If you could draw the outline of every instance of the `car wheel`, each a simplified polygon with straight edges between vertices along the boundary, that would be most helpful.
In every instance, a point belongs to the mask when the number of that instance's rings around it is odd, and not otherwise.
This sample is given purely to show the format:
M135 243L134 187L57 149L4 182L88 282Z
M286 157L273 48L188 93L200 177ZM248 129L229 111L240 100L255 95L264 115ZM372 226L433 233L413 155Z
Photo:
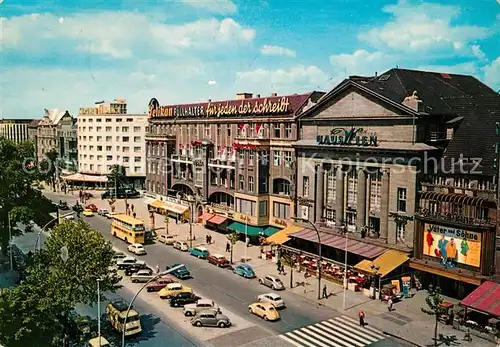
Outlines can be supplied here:
M195 322L195 326L200 327L202 327L202 323L200 321L196 321L198 322Z
M250 306L249 308L249 312L252 314L254 314L253 310Z
M218 325L219 328L225 328L226 327L226 323L224 322L219 322Z
M127 237L123 240L127 243L128 243L128 241Z
M147 292L152 292L152 289L151 288L147 288Z
M185 316L189 317L187 316L192 316L192 313L190 311L186 311L185 314Z
M263 285L264 283L262 279L259 279L259 283Z
M263 318L264 320L268 321L268 319L267 315L264 315Z
M117 236L115 231L113 234L114 238L115 237Z

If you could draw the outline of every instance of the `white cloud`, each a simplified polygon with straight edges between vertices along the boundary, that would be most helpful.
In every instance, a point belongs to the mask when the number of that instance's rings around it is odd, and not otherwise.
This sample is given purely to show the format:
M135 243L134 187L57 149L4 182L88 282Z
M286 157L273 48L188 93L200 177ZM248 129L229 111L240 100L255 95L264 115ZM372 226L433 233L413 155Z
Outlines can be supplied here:
M486 57L485 53L481 50L480 45L472 45L471 48L473 55L479 59L480 60L484 60Z
M333 66L335 79L340 80L351 75L374 76L376 72L380 73L393 67L394 67L397 62L397 57L395 56L389 55L379 51L374 52L370 52L363 49L359 49L350 54L343 54L333 55L329 57L330 62Z
M65 16L64 25L59 24L57 17L51 14L34 14L2 19L2 33L1 42L6 50L19 49L26 53L60 49L66 52L67 48L80 50L84 47L88 47L88 52L115 58L129 57L151 53L158 53L168 55L177 54L190 50L212 50L224 45L231 45L235 46L252 41L255 37L255 30L243 27L237 22L230 18L220 20L214 19L206 19L183 24L170 24L164 23L154 15L126 12L111 12L89 13L84 12L71 16Z
M194 8L203 10L210 13L226 15L224 14L232 14L237 12L237 7L232 0L180 0L185 4Z
M290 49L284 47L269 45L263 45L260 50L261 54L266 55L285 56L294 57L296 56L296 52Z
M484 77L484 82L488 85L493 89L499 91L500 91L500 56L490 63L490 64L483 67Z
M379 49L388 48L396 51L426 54L430 52L457 52L470 55L470 43L476 40L486 38L491 34L487 28L468 25L455 25L451 22L460 14L460 8L455 6L433 4L423 2L417 5L410 4L404 0L400 0L396 5L384 6L383 11L392 15L392 19L380 27L372 29L359 35L359 39L366 42Z

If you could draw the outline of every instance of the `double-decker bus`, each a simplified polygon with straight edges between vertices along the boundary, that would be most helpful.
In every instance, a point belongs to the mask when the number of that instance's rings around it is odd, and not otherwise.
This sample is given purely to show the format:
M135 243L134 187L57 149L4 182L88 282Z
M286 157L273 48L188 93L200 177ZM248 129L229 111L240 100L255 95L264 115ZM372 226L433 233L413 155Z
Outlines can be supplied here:
M128 243L135 243L144 244L145 228L143 220L137 219L125 214L117 214L112 216L111 233L115 237L119 238Z

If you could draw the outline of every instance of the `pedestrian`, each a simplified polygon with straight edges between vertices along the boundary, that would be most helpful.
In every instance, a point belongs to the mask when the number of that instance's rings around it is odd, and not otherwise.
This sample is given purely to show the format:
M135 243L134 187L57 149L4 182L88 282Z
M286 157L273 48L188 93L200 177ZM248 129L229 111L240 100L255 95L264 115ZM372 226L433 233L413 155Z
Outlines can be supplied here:
M285 268L283 264L281 264L281 273L282 275L286 275L285 270Z
M207 235L209 236L209 242L207 243L212 244L212 236L211 235Z
M278 258L276 265L277 265L277 270L280 275L281 273L281 262Z
M230 252L230 245L229 241L227 241L226 246L226 252Z
M133 212L133 218L136 218L136 212Z
M364 327L365 323L365 315L363 311L361 311L358 313L359 321L360 326Z
M328 296L327 291L327 287L325 284L323 287L322 297L325 298L329 297Z
M132 203L131 207L131 211L134 212L134 206Z
M391 298L389 298L387 303L388 305L388 311L390 312L392 311L393 303L393 302Z
M209 244L209 235L206 235L206 243Z
M158 263L156 266L156 273L158 274L160 271L160 267Z

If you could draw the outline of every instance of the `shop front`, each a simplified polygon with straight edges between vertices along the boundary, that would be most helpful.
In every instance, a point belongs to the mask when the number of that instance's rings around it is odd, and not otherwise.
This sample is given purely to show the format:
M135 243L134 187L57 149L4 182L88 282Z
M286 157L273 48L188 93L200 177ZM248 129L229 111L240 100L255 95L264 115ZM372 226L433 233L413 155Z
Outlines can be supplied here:
M174 202L170 201L164 201L156 200L148 204L148 211L152 212L167 216L167 214L170 218L174 218L177 222L181 222L181 223L189 221L190 217L190 209L188 205Z

